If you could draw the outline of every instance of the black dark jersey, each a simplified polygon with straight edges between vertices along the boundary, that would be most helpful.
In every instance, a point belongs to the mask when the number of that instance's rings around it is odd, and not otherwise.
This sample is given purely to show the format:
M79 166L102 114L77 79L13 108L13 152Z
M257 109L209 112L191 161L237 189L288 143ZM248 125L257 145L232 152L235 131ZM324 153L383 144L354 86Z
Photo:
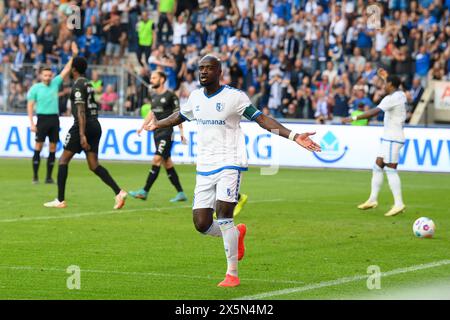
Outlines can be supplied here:
M164 119L169 116L175 112L179 110L179 100L177 96L171 91L167 90L162 94L151 93L151 100L152 110L158 120Z
M171 91L167 90L162 94L151 93L151 100L152 110L155 115L155 117L159 120L163 119L169 116L175 112L179 110L179 100L177 96ZM155 132L155 136L156 138L171 136L173 132L173 128L172 127L168 128L157 129Z
M78 109L77 104L84 104L86 111L86 122L96 120L98 115L99 106L94 97L94 90L89 80L83 77L76 80L72 88L70 98L71 102L72 114L75 120L75 124L78 124Z

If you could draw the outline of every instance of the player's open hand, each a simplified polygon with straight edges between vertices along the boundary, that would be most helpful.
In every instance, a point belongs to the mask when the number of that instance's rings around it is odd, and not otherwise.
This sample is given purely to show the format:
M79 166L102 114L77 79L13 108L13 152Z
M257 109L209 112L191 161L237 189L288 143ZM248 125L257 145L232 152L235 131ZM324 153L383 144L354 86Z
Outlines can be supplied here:
M352 122L353 121L352 118L348 117L344 117L346 118L342 118L342 120L341 120L343 124L347 124Z
M80 137L80 144L83 150L88 151L91 149L90 145L88 144L87 139L85 135L81 136Z
M157 129L158 129L158 119L157 121L156 117L152 111L152 116L151 121L143 128L148 131L153 131Z
M33 123L30 128L31 132L37 133L37 128L35 124Z
M321 151L321 147L311 139L310 140L310 136L315 135L315 132L308 132L306 133L298 134L295 140L295 142L301 146L309 151L315 152L319 152Z
M181 142L183 145L187 145L188 143L188 142L185 136L183 135L181 135Z
M136 132L138 135L139 136L140 136L143 130L142 126L141 128L137 129Z

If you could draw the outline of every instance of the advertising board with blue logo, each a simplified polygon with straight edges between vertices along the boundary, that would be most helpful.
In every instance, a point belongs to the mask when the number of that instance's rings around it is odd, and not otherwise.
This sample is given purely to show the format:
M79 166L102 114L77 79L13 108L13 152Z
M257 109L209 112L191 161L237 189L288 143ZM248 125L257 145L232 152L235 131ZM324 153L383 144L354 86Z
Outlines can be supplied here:
M267 166L314 167L362 169L371 169L377 156L383 128L378 126L361 127L357 126L337 126L285 123L285 126L297 132L317 132L313 139L321 145L323 151L319 153L311 153L301 148L293 142L274 135L262 129L255 122L242 122L241 126L245 136L247 153L250 165ZM432 172L450 172L450 129L440 128L419 128L407 127L405 130L406 142L400 153L399 166L400 170ZM100 118L103 132L99 150L100 159L118 160L151 161L156 148L153 141L153 133L144 131L139 137L135 131L142 123L142 119L116 118ZM33 157L34 133L30 132L28 117L13 115L0 115L0 157ZM180 143L179 131L176 126L172 153L173 160L178 163L195 163L197 152L197 123L193 121L184 123L188 144L184 145ZM72 117L61 117L60 141L64 141L65 137L73 122ZM61 154L63 146L59 142L57 157ZM48 151L47 142L42 155L45 156ZM85 158L83 153L76 158Z

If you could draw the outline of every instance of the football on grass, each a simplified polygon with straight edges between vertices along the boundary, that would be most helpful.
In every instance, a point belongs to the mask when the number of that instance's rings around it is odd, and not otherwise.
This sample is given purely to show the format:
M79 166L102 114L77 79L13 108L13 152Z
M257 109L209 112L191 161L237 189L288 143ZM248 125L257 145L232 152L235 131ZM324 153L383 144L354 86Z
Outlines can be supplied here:
M425 217L421 217L415 221L413 227L413 231L416 236L420 238L432 238L435 232L435 225L433 221L429 218Z

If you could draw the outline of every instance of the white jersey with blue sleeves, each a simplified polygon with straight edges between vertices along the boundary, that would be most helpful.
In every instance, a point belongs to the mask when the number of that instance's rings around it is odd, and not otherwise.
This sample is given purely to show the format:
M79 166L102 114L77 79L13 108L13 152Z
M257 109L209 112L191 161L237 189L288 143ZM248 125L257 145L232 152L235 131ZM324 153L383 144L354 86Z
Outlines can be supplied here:
M191 93L186 104L181 106L180 113L187 120L197 122L198 129L197 142L198 149L197 156L197 174L202 175L208 175L216 173L226 169L234 169L242 171L247 170L248 164L245 141L245 137L240 126L241 118L246 108L250 106L251 102L247 95L242 91L229 86L223 85L217 92L210 96L208 96L203 88L195 90ZM252 118L256 118L260 113L258 110Z

